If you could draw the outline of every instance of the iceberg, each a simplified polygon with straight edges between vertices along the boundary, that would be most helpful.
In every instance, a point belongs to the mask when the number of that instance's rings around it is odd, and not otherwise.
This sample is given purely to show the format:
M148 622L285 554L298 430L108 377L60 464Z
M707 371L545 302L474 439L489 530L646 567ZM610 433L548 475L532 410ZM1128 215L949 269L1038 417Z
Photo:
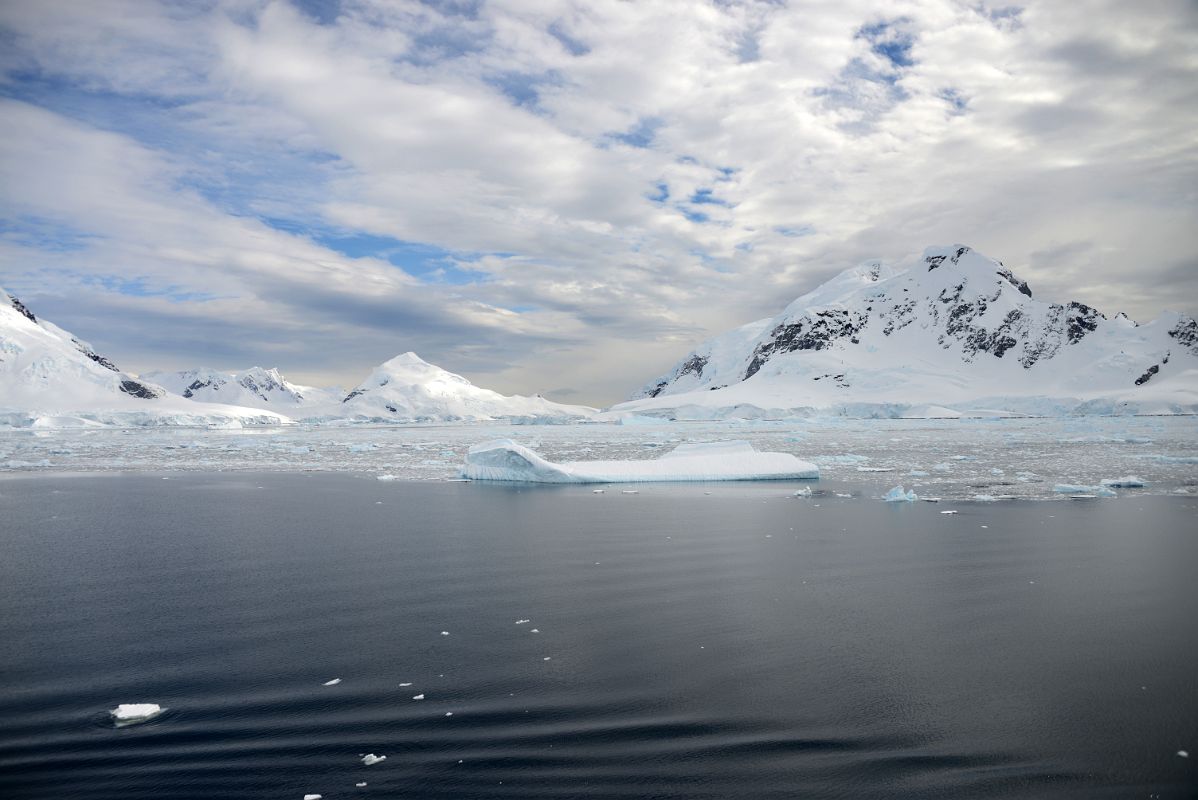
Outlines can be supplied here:
M385 755L380 756L370 753L362 757L362 762L367 766L375 764L387 759Z
M1111 479L1105 479L1101 481L1102 486L1113 488L1142 488L1146 485L1145 481L1134 475L1129 475Z
M1115 497L1117 496L1116 492L1106 486L1079 485L1075 484L1055 484L1053 491L1060 494L1067 494L1072 496Z
M156 704L148 703L141 704L122 704L109 712L115 723L118 727L146 722L160 715L165 709Z
M630 460L550 462L532 450L509 439L501 439L480 444L470 448L461 472L463 477L475 480L510 481L545 483L591 483L819 479L819 467L787 453L757 452L748 441L683 444L653 460Z
M884 499L887 502L913 502L919 499L914 490L905 491L902 485L893 487L885 496Z

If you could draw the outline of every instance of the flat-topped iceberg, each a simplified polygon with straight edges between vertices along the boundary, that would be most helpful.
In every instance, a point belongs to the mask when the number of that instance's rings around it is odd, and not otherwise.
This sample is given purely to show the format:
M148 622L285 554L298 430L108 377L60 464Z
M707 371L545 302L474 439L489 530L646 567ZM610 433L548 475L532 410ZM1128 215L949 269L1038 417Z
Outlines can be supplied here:
M116 725L121 726L131 725L149 721L162 713L165 709L157 704L147 703L139 704L122 704L109 712Z
M654 460L629 460L550 462L532 450L508 439L502 439L476 445L469 450L462 471L462 477L479 480L555 483L596 483L819 479L819 467L787 453L757 452L748 441L684 444Z

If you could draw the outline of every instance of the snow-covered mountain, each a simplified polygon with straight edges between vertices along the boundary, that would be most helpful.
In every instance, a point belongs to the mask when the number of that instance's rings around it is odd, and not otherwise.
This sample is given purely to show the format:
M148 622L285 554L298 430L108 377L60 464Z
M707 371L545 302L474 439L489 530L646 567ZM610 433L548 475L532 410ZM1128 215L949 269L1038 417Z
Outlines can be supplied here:
M239 372L227 372L206 368L193 369L175 372L160 371L144 373L142 378L155 382L175 394L202 402L216 402L278 411L292 416L304 409L339 402L345 393L339 389L324 389L295 384L287 380L276 368L266 369L256 366Z
M1121 314L1111 318L1080 302L1054 303L1033 299L1031 288L1000 263L962 245L928 248L923 254L892 264L870 261L848 270L794 301L779 316L754 322L701 344L665 375L652 381L612 411L687 416L762 415L820 409L856 416L952 416L980 409L1039 414L1078 413L1192 413L1198 411L1198 322L1171 311L1142 326Z
M322 409L309 415L315 417L408 422L444 422L501 419L521 419L544 421L559 421L588 418L595 413L595 409L556 403L541 397L507 396L474 385L465 378L424 361L414 353L407 352L384 363L375 369L366 380L346 395L338 407Z
M164 387L122 371L84 341L36 315L18 299L0 288L0 426L41 426L106 424L139 425L164 424L211 425L278 424L290 422L286 416L230 405L198 404L170 394Z

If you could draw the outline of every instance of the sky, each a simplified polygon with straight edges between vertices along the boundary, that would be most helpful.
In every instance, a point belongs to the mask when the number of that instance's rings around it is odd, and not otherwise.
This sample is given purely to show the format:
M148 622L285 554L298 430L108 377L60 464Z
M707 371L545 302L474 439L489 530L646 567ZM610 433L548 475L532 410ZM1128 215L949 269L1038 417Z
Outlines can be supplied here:
M1007 264L1044 300L1075 300L1147 321L1166 308L1194 314L1198 302L1198 5L1187 0L1002 3L937 0L856 1L490 0L6 0L0 11L0 285L128 370L277 366L295 382L353 387L379 362L410 350L487 388L603 407L625 398L711 335L779 312L792 299L864 259L898 260L930 245L964 243Z

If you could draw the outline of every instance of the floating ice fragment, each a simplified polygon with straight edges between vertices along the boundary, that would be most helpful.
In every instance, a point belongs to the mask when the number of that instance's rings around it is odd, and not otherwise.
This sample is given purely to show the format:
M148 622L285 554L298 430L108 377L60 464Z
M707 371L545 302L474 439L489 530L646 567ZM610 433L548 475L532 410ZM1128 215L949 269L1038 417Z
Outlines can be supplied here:
M1103 486L1111 488L1142 488L1147 484L1137 476L1131 475L1121 477L1112 479L1105 479L1100 482Z
M945 515L953 515L958 514L958 510L943 510L945 511L940 511L940 514Z
M323 795L319 794L306 794L303 796L303 800L322 800Z
M788 453L759 453L746 441L680 444L672 451L654 459L641 460L584 461L556 463L548 461L532 450L507 439L475 445L468 453L461 474L474 479L555 483L592 483L666 481L797 479L818 479L819 468Z
M808 498L812 496L811 488L807 487L800 488L802 489L797 490L792 493L791 497L800 498Z
M893 467L880 467L858 466L855 471L866 473L881 473L894 471Z
M384 755L378 756L372 753L370 753L363 756L362 761L367 766L381 762L388 757Z
M893 488L885 495L884 500L887 502L913 502L917 500L919 496L912 490L906 492L901 484Z
M367 782L362 781L364 782L359 782L354 785L359 788L360 788L368 786Z
M377 480L386 482L399 480L397 476L392 474L385 474L377 476Z
M416 701L423 700L425 699L425 695L426 694L422 693L416 695L412 697L412 700Z
M925 471L921 470L913 469L907 474L911 477L928 477L929 473Z
M122 704L109 712L115 723L119 727L146 722L161 714L165 709L156 704L145 703L143 704Z
M450 635L448 631L442 631L441 630L440 635L444 636L448 636Z
M595 489L591 491L596 494L601 494L605 493L605 489Z
M530 633L537 634L541 633L540 632L539 629L533 628L535 629L531 629Z
M849 493L845 493L835 492L834 495L839 498L851 498L853 494Z
M980 502L995 502L998 500L995 496L988 494L976 494L971 498L975 501Z
M332 686L341 683L342 679L340 678L335 678L330 680L323 683L322 686Z
M547 661L551 660L551 657L545 657L544 656L543 661Z
M1188 758L1189 755L1187 750L1180 750L1176 752L1178 756L1184 758Z
M634 495L639 494L639 490L622 490L621 494L630 495Z
M528 619L519 619L514 623L517 625L526 624L530 622L532 620Z
M942 498L940 497L929 497L925 496L920 498L924 502L935 503L939 503Z
M403 688L409 687L413 684L410 682L404 682L399 684L400 687Z
M1077 485L1075 484L1055 484L1053 492L1072 495L1085 495L1097 497L1114 497L1118 495L1112 490L1104 486Z
M446 712L445 715L447 717L451 717L453 716L453 712L451 710L450 712Z

